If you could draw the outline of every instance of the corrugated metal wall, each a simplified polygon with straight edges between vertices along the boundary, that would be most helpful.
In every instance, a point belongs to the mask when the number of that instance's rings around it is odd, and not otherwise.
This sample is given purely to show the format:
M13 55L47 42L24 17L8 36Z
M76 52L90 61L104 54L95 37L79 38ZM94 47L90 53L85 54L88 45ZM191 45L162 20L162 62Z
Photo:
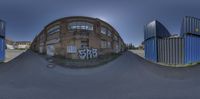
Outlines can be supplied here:
M176 38L178 37L169 38L170 34L166 28L159 22L155 20L146 25L145 26L144 30L145 50L145 57L146 59L151 61L164 63L167 64L188 64L198 62L200 62L200 19L195 18L193 17L187 16L183 19L181 27L181 37Z
M4 38L0 38L0 62L3 62L5 59L5 39Z
M159 21L155 20L151 22L146 25L145 24L144 30L144 34L145 44L144 42L145 48L145 57L146 59L151 61L158 62L158 58L157 45L158 44L157 39L159 38L163 38L171 36L171 35L168 31Z
M155 62L157 62L157 45L156 41L157 43L156 38L151 38L145 41L145 59Z
M156 21L156 37L160 38L164 38L172 36L171 35L164 25L162 24L158 21Z
M198 62L200 62L200 36L196 35L195 35L188 34L183 37L173 38L161 38L163 39L155 38L147 39L145 42L145 58L148 60L155 62L159 62L167 64L174 64L172 65L181 64L188 64Z
M144 38L145 40L153 37L163 38L164 37L168 37L172 35L168 32L168 30L163 26L165 25L163 25L158 21L155 20L155 21L150 22L149 24L145 25L144 30Z
M185 54L185 63L188 64L196 62L199 62L200 60L200 36L194 35L186 35L184 36L185 48L184 46Z
M183 38L166 38L162 39L158 39L158 62L159 62L167 64L184 64L184 42Z
M5 40L5 22L1 20L0 21L0 62L3 62L5 59L5 45L6 47Z
M5 22L1 20L0 21L0 37L4 38L5 36Z
M149 24L145 25L144 30L144 39L146 40L153 37L156 37L156 22L150 22Z
M193 34L200 35L200 19L194 17L188 16L187 16L183 18L181 29L181 36L185 35L183 34L189 34L187 33Z

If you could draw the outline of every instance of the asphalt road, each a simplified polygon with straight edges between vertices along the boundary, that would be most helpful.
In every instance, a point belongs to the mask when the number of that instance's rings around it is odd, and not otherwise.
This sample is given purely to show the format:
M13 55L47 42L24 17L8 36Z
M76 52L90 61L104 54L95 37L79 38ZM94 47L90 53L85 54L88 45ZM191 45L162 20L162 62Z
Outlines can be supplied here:
M0 64L0 99L200 99L200 66L198 66L187 68L175 68L165 67L151 63L134 54L130 52L126 52L121 56L115 60L105 65L98 67L94 68L80 69L73 69L65 68L58 66L54 68L47 68L48 62L37 54L30 51L27 51L18 57L8 63Z

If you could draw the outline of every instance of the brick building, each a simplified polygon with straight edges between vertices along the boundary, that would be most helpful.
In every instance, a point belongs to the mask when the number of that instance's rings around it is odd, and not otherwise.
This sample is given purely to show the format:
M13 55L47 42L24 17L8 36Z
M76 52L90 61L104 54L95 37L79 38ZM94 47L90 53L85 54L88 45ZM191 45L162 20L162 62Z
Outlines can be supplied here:
M32 43L31 48L33 50L40 53L46 54L50 56L62 56L66 58L77 59L84 58L94 58L98 56L98 55L102 55L110 53L119 53L125 50L125 45L122 39L119 34L112 26L105 22L99 19L95 18L79 16L74 16L76 17L67 17L56 20L52 22L46 26L44 28L35 38Z

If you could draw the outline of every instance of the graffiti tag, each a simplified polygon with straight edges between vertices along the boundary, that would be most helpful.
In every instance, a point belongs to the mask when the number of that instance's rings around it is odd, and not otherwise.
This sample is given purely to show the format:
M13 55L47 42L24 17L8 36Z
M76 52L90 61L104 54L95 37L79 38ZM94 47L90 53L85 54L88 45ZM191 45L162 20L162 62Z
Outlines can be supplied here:
M97 51L98 50L93 48L91 49L81 49L77 52L79 52L79 57L82 59L88 59L97 58L98 54Z

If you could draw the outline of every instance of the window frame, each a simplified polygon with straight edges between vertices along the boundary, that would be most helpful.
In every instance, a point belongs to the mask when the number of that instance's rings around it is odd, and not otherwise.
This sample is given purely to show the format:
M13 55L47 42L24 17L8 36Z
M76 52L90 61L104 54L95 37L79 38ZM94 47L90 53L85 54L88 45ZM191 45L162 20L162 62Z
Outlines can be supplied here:
M92 31L95 29L93 28L94 26L92 23L84 21L73 21L67 24L67 26L68 30L72 30L70 31L77 30L81 30ZM72 27L73 27L73 28L72 29Z
M47 30L47 34L53 34L59 32L60 32L61 26L60 25L56 25Z

